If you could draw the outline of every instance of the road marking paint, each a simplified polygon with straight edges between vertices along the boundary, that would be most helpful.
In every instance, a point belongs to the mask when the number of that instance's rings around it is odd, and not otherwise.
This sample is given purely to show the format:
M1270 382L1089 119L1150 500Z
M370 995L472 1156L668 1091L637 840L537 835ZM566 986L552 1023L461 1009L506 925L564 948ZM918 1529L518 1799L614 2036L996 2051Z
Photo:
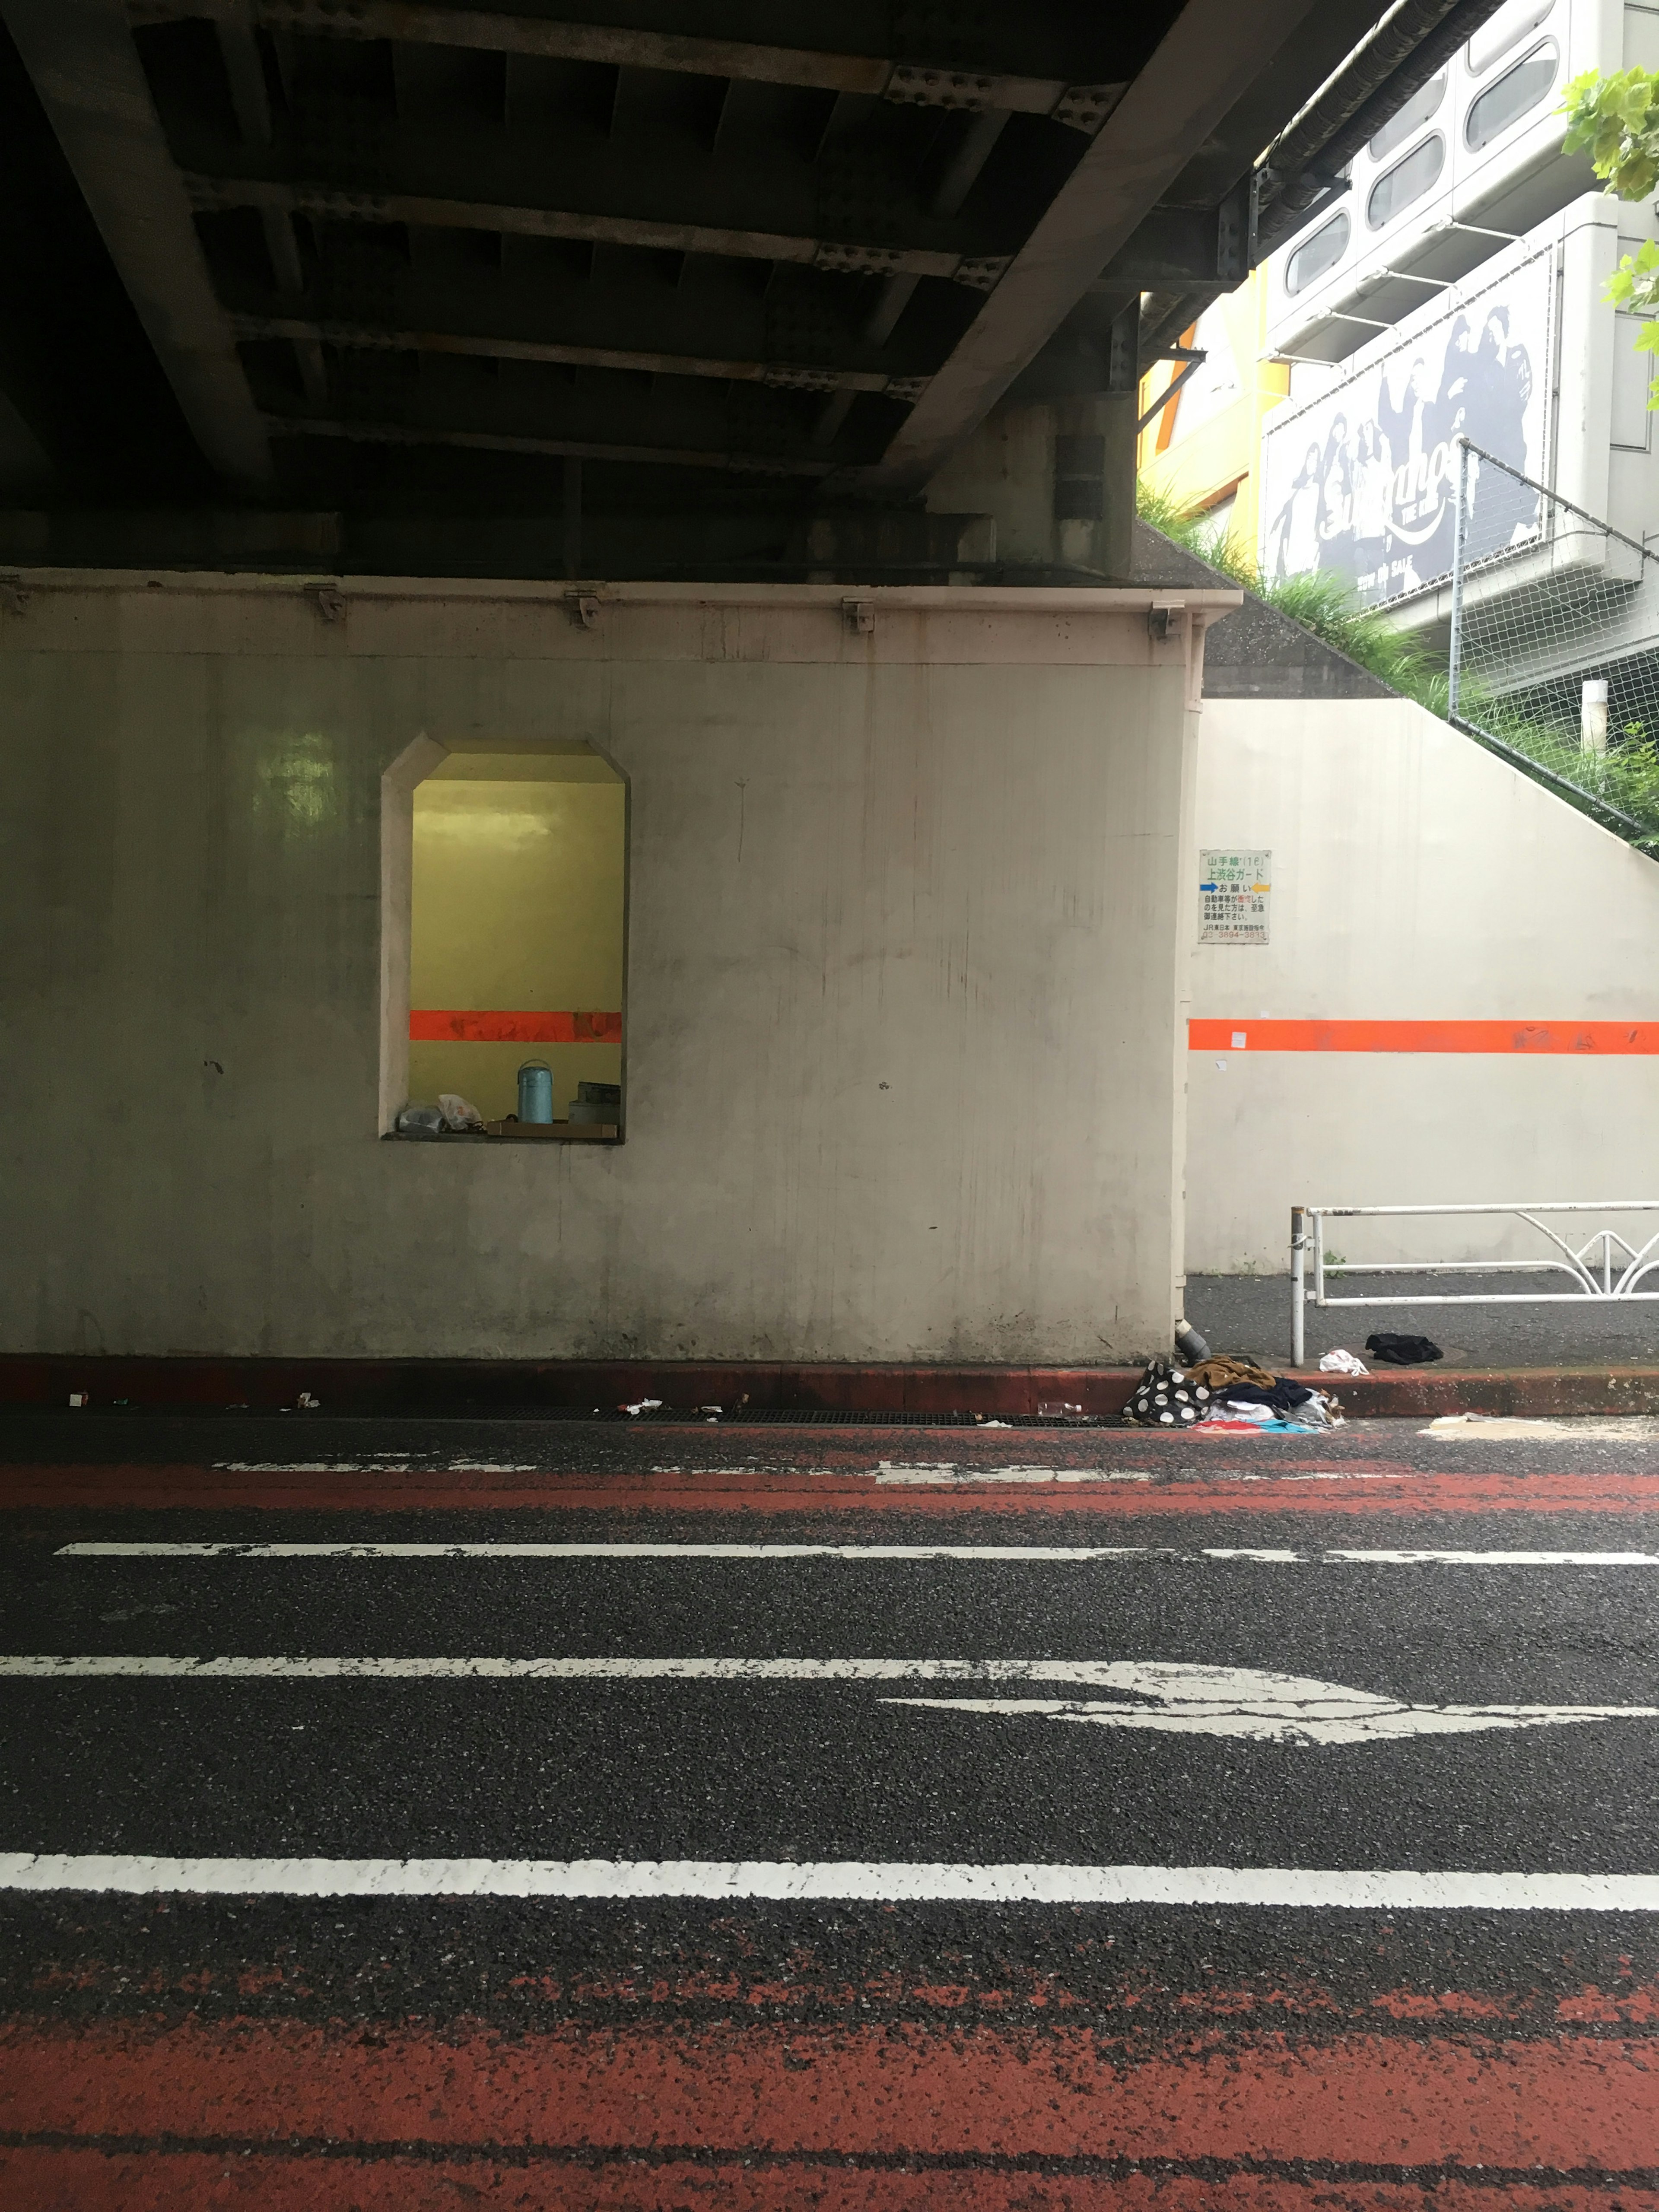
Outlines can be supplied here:
M1522 1551L1488 1552L1443 1549L1404 1550L1333 1548L1322 1554L1328 1562L1370 1565L1425 1564L1522 1566L1659 1567L1659 1554L1630 1552L1565 1552Z
M1208 1547L1191 1553L1168 1547L930 1546L463 1541L82 1541L60 1546L53 1555L61 1559L562 1559L786 1560L805 1559L1069 1563L1130 1559L1378 1565L1428 1564L1503 1566L1659 1567L1659 1553L1628 1552L1333 1548L1319 1551Z
M1651 1416L1585 1415L1570 1418L1536 1418L1462 1413L1437 1417L1417 1432L1420 1435L1474 1442L1534 1438L1565 1439L1596 1443L1634 1438L1650 1439L1659 1433L1659 1420Z
M1012 1483L1115 1481L1152 1482L1159 1479L1153 1469L1011 1465L980 1468L953 1462L903 1463L880 1460L872 1468L814 1470L752 1465L694 1469L667 1466L653 1467L652 1474L751 1480L763 1475L794 1473L808 1475L834 1474L837 1480L872 1481L878 1486L993 1482ZM551 1474L543 1464L449 1457L432 1455L368 1455L344 1461L277 1459L258 1462L212 1462L212 1472L269 1474L378 1473L424 1476L443 1473ZM1400 1481L1428 1474L1429 1470L1403 1468L1382 1471L1345 1468L1272 1472L1243 1468L1234 1470L1205 1469L1203 1478L1249 1481Z
M470 1459L450 1459L439 1455L423 1455L416 1464L412 1455L397 1455L337 1462L319 1461L226 1462L211 1463L214 1472L269 1474L278 1472L291 1474L380 1473L404 1475L467 1472L478 1473L536 1474L546 1472L542 1464Z
M885 1704L1006 1717L1042 1717L1136 1729L1323 1746L1534 1728L1614 1719L1659 1720L1659 1707L1492 1704L1421 1705L1324 1681L1266 1670L1166 1662L1023 1659L662 1656L407 1656L99 1655L0 1655L0 1678L43 1680L337 1680L665 1681L775 1684L936 1682L1065 1684L1124 1692L1141 1703L1068 1699L891 1698Z
M1150 1547L935 1546L799 1544L450 1542L86 1542L60 1546L55 1557L152 1558L459 1558L478 1559L548 1558L791 1559L806 1558L1071 1562L1153 1555Z
M1000 1468L975 1468L904 1465L883 1462L874 1477L878 1485L899 1485L962 1486L980 1484L1006 1484L1131 1482L1146 1483L1156 1479L1149 1470L1007 1466Z
M1011 1863L543 1860L472 1858L350 1859L0 1853L0 1889L332 1897L494 1896L630 1900L678 1899L735 1900L1267 1907L1305 1910L1659 1912L1659 1875L1501 1871Z
M1659 1718L1659 1707L1395 1707L1358 1711L1346 1717L1254 1711L1227 1703L1158 1709L1083 1700L889 1698L884 1704L1005 1717L1032 1717L1095 1723L1135 1730L1254 1740L1306 1747L1346 1745L1417 1737L1521 1729L1599 1720Z
M1209 1479L1253 1483L1407 1481L1422 1477L1428 1470L1406 1468L1379 1470L1340 1469L1262 1472L1259 1469L1218 1472Z
M1018 1515L1028 1529L1042 1517L1097 1516L1112 1521L1212 1518L1218 1514L1367 1516L1444 1514L1653 1516L1659 1513L1659 1473L1607 1472L1527 1475L1365 1468L1348 1472L1284 1465L1255 1439L1257 1469L1176 1466L1170 1480L959 1486L951 1483L881 1485L869 1470L711 1472L643 1475L413 1472L392 1482L377 1474L216 1474L200 1467L15 1465L0 1469L0 1506L52 1510L173 1508L200 1511L236 1507L264 1514L296 1509L325 1514L333 1526L394 1507L434 1513L513 1510L587 1515L626 1513L773 1516L882 1514L913 1522L972 1514Z
M1120 1687L1121 1663L1090 1661L939 1658L651 1656L191 1656L187 1655L0 1655L0 1678L63 1679L133 1678L413 1680L671 1680L823 1682L929 1680L995 1681L1060 1681Z
M1659 1719L1659 1707L1568 1706L1520 1705L1416 1705L1322 1680L1257 1669L1173 1662L1116 1662L1079 1666L1077 1662L1036 1662L1030 1679L1042 1679L1051 1664L1060 1679L1080 1679L1085 1672L1097 1686L1128 1692L1142 1703L1070 1699L894 1698L882 1703L1006 1717L1040 1717L1134 1729L1249 1739L1309 1746L1346 1745L1424 1736L1519 1729L1612 1719Z
M964 2003L950 2033L933 2018L904 2016L844 2017L849 1996L782 2019L775 1993L756 2019L629 2016L640 1974L632 1959L613 1973L624 2017L577 2003L557 2026L515 2034L474 2018L379 2018L367 2035L296 2014L29 2017L3 2028L9 2203L39 2212L200 2212L235 2203L271 2212L407 2212L412 2208L718 2206L728 2212L938 2212L1088 2205L1095 2212L1655 2212L1659 2073L1641 2033L1510 2033L1496 2020L1463 2021L1456 2034L1380 2033L1338 2016L1311 2033L1231 2013L1218 2030L1148 2016L1045 2010L1022 2022Z

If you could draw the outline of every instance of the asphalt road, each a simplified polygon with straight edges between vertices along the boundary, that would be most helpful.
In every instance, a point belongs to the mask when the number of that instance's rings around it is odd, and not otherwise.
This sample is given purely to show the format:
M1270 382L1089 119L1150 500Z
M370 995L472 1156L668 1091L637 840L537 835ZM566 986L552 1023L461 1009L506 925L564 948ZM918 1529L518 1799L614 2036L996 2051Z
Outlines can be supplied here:
M330 1425L122 1421L9 1424L0 1463L0 2199L9 2207L1045 2207L1659 2208L1659 1448L1592 1427L1473 1440L1376 1423L1322 1438L1184 1439L1116 1431L729 1431Z

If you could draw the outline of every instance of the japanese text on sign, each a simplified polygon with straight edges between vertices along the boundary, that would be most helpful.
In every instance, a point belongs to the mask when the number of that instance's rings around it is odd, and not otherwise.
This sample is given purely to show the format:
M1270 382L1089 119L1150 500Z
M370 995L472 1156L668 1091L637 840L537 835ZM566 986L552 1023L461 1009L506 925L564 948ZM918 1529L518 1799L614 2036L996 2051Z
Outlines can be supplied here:
M1271 890L1271 852L1262 850L1202 850L1200 855L1199 942L1265 945L1268 941L1269 903Z

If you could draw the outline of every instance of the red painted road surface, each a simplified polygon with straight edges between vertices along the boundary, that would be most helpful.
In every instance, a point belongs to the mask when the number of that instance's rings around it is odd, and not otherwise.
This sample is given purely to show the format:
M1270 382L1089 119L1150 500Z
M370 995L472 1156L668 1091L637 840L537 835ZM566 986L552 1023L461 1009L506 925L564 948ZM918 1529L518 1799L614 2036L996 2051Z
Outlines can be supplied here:
M246 2022L151 2033L131 2025L60 2036L15 2031L0 2037L0 2109L9 2130L35 2136L322 2140L362 2148L413 2141L529 2148L550 2141L606 2153L667 2144L694 2154L748 2148L774 2157L822 2156L1171 2160L1297 2160L1413 2166L1454 2161L1470 2167L1640 2168L1659 2146L1659 2054L1648 2041L1577 2036L1545 2043L1462 2036L1441 2045L1355 2035L1304 2048L1281 2033L1195 2033L1170 2051L1073 2027L1024 2033L908 2023L870 2029L790 2027L762 2038L743 2027L562 2032L509 2042L460 2021L447 2033L380 2029L369 2039Z
M598 2170L566 2167L552 2174L489 2160L410 2160L393 2154L373 2163L173 2151L148 2156L26 2150L0 2154L0 2178L27 2212L88 2212L107 2205L126 2212L194 2212L210 2207L242 2212L645 2212L645 2208L718 2208L718 2212L1409 2212L1431 2205L1438 2212L1655 2212L1659 2189L1623 2185L1611 2193L1595 2186L1437 2179L1423 2186L1233 2174L1200 2178L1167 2173L1053 2179L1026 2170L992 2175L959 2171L782 2170L750 2159L691 2162L653 2155Z

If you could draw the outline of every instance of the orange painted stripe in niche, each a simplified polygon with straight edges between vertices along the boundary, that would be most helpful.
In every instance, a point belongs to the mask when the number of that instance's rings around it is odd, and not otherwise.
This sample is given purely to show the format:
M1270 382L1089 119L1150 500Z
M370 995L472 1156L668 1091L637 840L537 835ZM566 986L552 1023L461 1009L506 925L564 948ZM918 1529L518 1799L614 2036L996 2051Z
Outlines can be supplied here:
M505 1042L517 1043L621 1043L623 1018L620 1012L552 1011L439 1010L411 1010L409 1035L411 1042Z
M1492 1020L1334 1020L1224 1018L1190 1019L1189 1048L1195 1051L1220 1051L1638 1055L1659 1054L1659 1023L1591 1021L1546 1023Z

